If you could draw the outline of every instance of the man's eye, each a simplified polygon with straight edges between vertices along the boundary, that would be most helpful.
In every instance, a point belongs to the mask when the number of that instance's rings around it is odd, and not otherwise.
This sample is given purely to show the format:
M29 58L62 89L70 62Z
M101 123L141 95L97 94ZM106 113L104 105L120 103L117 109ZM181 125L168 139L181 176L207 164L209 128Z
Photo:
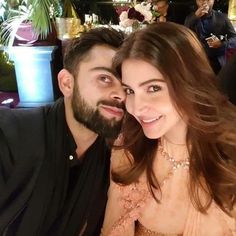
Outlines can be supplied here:
M124 91L126 94L127 95L133 94L134 92L132 89L128 88L124 88Z
M100 76L99 78L102 82L106 83L110 83L111 82L111 78L109 76L103 75L104 76Z
M156 92L161 90L161 87L157 85L152 85L154 86L149 86L148 88L148 92Z

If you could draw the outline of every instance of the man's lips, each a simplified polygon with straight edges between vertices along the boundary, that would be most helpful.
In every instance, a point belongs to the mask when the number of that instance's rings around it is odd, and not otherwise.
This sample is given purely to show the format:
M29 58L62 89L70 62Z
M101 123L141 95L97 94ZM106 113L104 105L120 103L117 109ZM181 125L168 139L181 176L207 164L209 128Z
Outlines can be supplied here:
M124 110L121 108L119 108L115 106L104 105L100 105L100 109L101 108L107 112L105 113L109 113L111 116L115 117L113 116L120 118L122 118L124 114Z

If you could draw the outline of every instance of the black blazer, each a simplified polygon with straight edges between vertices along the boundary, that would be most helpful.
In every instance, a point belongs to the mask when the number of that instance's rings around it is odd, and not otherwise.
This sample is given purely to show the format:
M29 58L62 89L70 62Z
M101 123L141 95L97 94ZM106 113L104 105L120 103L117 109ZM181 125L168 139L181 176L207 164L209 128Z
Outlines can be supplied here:
M232 24L228 18L229 17L225 14L214 10L212 10L212 17L211 15L212 22L212 26L209 33L212 33L217 36L222 35L227 35L227 39L230 40L231 38L235 38L234 41L236 38L236 33ZM198 22L202 19L197 17L196 16L194 12L192 13L186 17L184 25L192 30L197 33L198 36L199 34L197 27Z
M220 35L225 36L227 36L227 40L222 41L222 45L221 48L217 49L207 48L210 52L222 50L220 49L223 48L228 47L228 45L231 45L236 47L236 33L232 24L228 18L226 14L212 10L212 14L210 18L212 22L211 23L211 29L210 27L208 34L209 32L208 38L210 35L210 33L212 33L218 37L220 37ZM199 38L200 39L201 32L200 34L199 30L198 25L201 20L201 18L196 17L195 13L194 12L192 13L186 17L184 25L189 28L195 32ZM204 39L202 42L204 45L208 45L207 44Z

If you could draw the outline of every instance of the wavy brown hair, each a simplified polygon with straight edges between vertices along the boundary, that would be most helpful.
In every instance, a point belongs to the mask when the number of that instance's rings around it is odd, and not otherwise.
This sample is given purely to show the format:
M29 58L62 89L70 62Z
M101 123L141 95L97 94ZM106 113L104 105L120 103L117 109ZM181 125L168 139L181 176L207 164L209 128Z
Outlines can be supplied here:
M186 140L190 156L190 178L189 191L191 199L195 207L202 212L206 211L213 199L226 213L231 210L236 201L236 109L219 90L216 82L216 78L210 66L205 53L194 33L185 27L174 23L167 22L165 23L158 23L150 25L145 28L130 35L124 42L121 48L118 52L114 60L114 66L118 74L122 76L122 63L127 59L132 58L142 60L149 63L158 69L162 74L166 81L172 101L179 112L187 117L187 135ZM124 171L112 171L112 177L115 182L126 185L137 181L141 174L145 172L147 176L149 188L153 195L153 188L160 189L158 182L152 167L158 145L158 141L146 138L138 122L131 115L127 114L124 123L122 131L125 145L121 148L124 148L128 158L128 153L132 154L133 159L131 167ZM200 188L210 196L209 202L203 204L200 199L199 189Z

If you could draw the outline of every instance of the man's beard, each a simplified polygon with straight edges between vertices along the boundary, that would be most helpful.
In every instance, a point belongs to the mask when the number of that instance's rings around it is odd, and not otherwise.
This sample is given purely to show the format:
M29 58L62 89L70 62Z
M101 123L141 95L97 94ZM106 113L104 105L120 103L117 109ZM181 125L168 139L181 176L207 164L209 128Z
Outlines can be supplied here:
M97 102L97 108L94 108L87 104L87 102L82 97L80 94L78 86L75 86L74 88L72 100L72 108L74 116L75 119L82 124L87 128L100 135L106 138L108 138L115 139L118 135L121 129L122 124L122 120L118 121L114 118L110 119L106 119L105 117L101 115L98 109L99 104L101 104L113 106L124 109L124 104L116 101L113 101L101 100Z

